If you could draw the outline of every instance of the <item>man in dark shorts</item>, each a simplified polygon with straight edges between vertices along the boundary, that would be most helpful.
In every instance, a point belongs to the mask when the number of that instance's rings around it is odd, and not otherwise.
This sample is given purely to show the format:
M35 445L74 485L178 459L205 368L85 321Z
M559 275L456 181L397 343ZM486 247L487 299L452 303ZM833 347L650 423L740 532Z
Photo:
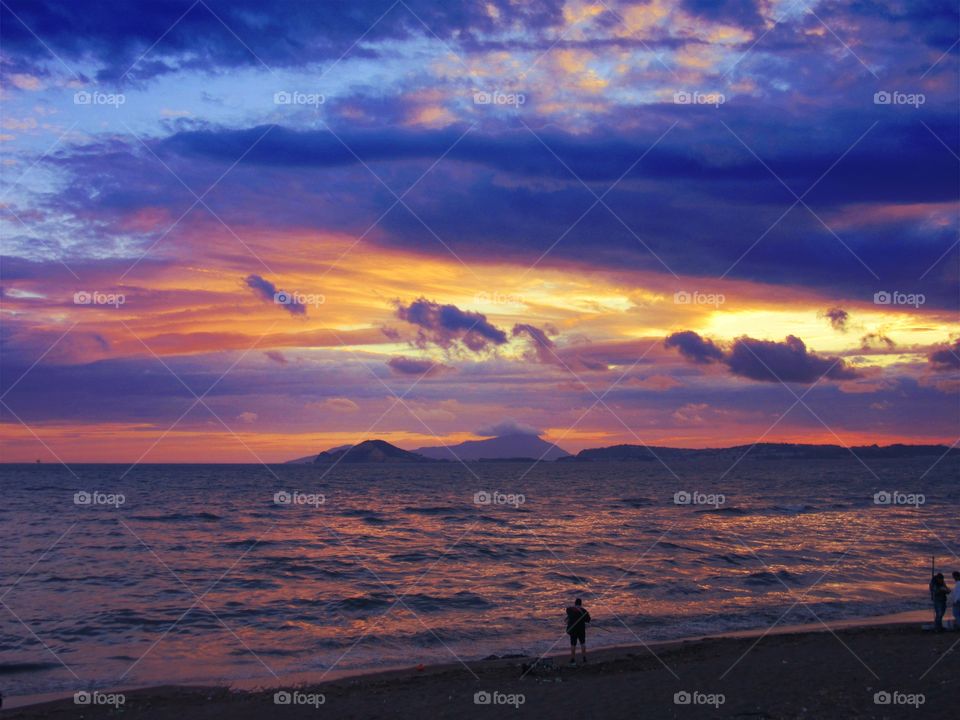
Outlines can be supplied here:
M576 665L576 646L578 642L580 643L583 664L587 663L585 643L586 635L586 624L592 621L589 613L586 609L582 607L582 599L576 598L574 606L566 607L566 631L570 637L571 647L570 665Z

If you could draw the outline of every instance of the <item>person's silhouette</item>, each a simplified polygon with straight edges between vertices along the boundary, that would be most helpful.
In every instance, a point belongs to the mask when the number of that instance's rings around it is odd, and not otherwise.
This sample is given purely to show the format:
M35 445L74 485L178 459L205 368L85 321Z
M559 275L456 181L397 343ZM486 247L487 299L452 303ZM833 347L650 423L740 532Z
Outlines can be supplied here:
M950 591L946 584L942 573L937 573L933 578L930 585L931 597L934 606L935 614L934 628L938 631L943 630L942 620L946 611L947 599Z
M586 624L591 622L591 617L588 611L582 605L582 600L576 597L574 605L566 608L566 631L570 637L571 647L570 665L576 665L576 648L578 641L580 645L583 663L586 664L587 660L585 644L586 640Z

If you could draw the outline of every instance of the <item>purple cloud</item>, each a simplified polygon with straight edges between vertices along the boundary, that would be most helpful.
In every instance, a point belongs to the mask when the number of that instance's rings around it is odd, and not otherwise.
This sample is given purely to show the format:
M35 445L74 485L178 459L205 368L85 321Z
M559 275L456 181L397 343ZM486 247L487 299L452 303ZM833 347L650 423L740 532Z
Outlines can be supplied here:
M489 345L501 345L507 342L506 333L489 322L485 315L476 312L464 311L451 304L442 305L421 297L408 305L397 303L396 317L419 327L418 346L424 347L431 342L447 350L459 341L472 352L479 352L486 349Z
M245 279L246 285L253 290L255 294L263 300L269 302L273 302L293 315L306 315L306 306L296 300L294 296L277 288L273 283L258 275L252 274Z

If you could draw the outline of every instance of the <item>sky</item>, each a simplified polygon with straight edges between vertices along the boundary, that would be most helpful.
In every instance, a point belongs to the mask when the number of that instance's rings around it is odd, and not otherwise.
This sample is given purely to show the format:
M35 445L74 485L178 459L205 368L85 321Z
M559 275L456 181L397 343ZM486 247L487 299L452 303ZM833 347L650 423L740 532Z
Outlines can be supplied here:
M299 2L268 0L143 0L134 11L120 0L4 0L0 8L0 255L0 460L34 462L277 462L375 436L409 449L487 437L493 428L535 432L569 450L623 443L699 448L770 442L955 444L960 436L960 139L958 135L958 7L951 1L690 0L633 2L562 0Z

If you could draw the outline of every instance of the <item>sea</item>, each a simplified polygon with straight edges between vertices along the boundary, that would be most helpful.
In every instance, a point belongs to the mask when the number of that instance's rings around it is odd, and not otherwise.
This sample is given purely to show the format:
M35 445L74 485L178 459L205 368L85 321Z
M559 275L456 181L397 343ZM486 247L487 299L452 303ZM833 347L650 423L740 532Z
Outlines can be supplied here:
M734 463L716 458L625 462L507 462L316 466L297 465L0 465L0 689L7 697L172 683L274 683L300 673L319 679L336 673L566 651L565 608L579 596L592 615L588 646L636 645L684 637L874 616L927 608L931 561L944 573L960 568L960 458L801 460L750 458Z

